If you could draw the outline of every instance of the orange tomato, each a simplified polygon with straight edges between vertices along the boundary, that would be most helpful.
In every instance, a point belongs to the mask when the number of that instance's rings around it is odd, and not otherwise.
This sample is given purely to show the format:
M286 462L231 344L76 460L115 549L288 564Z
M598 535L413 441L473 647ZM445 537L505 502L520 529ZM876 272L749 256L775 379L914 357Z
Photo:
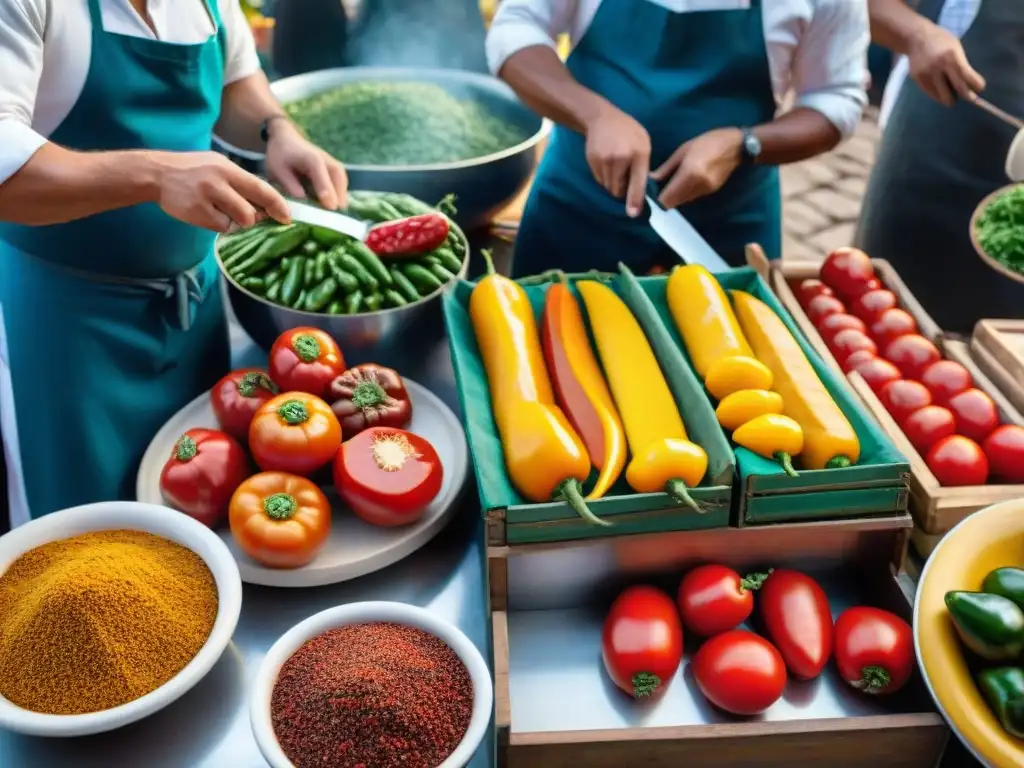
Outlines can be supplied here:
M263 472L249 478L241 484L232 496L229 507L229 524L233 538L246 555L266 566L276 568L294 568L303 566L312 561L327 539L330 531L331 517L330 502L317 485L308 479L283 472Z
M258 466L263 470L276 470L306 475L322 467L332 460L341 443L342 431L337 418L328 404L316 396L301 392L285 392L269 400L260 407L253 418L249 432L249 447Z

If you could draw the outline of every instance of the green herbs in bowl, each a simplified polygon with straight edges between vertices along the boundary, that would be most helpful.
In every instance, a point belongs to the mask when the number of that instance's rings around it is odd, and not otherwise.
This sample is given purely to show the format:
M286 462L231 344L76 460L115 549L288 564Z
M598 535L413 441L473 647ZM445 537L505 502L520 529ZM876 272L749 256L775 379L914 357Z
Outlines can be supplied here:
M971 221L971 239L980 256L993 268L1014 279L1024 282L1024 185L1012 185L996 191L979 205Z

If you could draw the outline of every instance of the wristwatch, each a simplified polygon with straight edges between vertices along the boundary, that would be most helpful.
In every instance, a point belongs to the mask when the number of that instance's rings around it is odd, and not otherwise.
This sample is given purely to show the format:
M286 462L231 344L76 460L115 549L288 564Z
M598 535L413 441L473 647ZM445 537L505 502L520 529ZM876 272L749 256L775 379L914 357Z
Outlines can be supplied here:
M261 140L265 145L269 140L269 131L272 123L277 120L288 120L287 116L283 114L275 114L262 121L260 128L260 136Z
M742 161L744 165L755 165L762 151L762 144L758 137L754 134L752 129L744 128L742 131L742 155L743 153Z

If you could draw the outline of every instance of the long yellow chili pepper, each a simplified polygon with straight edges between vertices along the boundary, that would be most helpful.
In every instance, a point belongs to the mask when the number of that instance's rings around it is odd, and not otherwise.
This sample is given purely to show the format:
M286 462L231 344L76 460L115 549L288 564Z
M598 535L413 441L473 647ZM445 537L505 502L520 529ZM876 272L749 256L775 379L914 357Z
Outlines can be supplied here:
M600 473L586 500L594 500L603 497L619 478L626 462L626 440L623 426L604 377L590 344L580 306L568 285L563 272L559 282L549 286L545 299L541 336L545 359L559 403L584 442L592 462Z
M732 438L734 442L763 457L778 461L789 476L798 476L792 465L792 457L800 454L804 446L804 439L800 425L790 417L773 413L768 413L757 417L745 423L734 431Z
M716 410L716 416L723 429L734 430L746 423L762 415L783 413L784 407L782 398L778 393L762 389L749 389L736 392L729 395L720 401Z
M750 294L740 291L731 291L739 324L746 335L757 358L773 372L774 388L783 398L785 413L800 425L804 438L802 465L807 469L842 468L857 462L860 455L859 442L855 431L820 379L796 340L782 321L771 308Z
M589 477L590 461L584 445L556 403L546 369L533 310L526 293L515 282L496 273L489 253L484 252L488 274L478 281L470 297L469 314L489 383L493 411L510 479L519 492L530 501L540 503L562 498L583 518L597 525L610 525L590 512L582 496L582 483Z
M585 305L598 352L623 423L628 443L633 456L626 470L627 483L637 492L646 493L664 491L678 502L702 512L686 489L698 485L707 471L707 457L703 449L689 441L673 396L646 337L628 307L609 287L594 281L579 281L576 285Z

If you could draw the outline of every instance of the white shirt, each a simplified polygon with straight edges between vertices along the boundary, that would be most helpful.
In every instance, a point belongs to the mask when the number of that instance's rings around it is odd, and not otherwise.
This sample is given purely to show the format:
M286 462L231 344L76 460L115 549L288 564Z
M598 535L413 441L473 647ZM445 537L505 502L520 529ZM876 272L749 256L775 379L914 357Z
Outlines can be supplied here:
M847 137L856 129L867 100L865 85L868 81L866 55L870 37L866 0L762 0L764 33L773 89L779 104L793 91L796 106L811 108L823 114ZM506 60L519 50L536 45L555 47L555 38L566 33L574 44L582 39L594 18L602 0L501 0L488 34L486 47L489 66L496 74ZM750 0L632 0L636 2L653 2L677 13L750 8Z
M973 23L980 8L981 0L946 0L937 21L939 25L959 38L963 36ZM880 107L879 118L880 127L884 130L897 98L909 73L909 62L906 56L900 56L893 67L888 78Z
M68 115L81 94L90 65L91 54L88 0L0 0L0 184L22 167ZM112 33L184 44L204 42L216 31L203 0L148 0L148 10L157 34L145 23L128 0L99 0L105 30ZM260 66L250 29L237 0L217 0L225 35L225 85L253 74Z

